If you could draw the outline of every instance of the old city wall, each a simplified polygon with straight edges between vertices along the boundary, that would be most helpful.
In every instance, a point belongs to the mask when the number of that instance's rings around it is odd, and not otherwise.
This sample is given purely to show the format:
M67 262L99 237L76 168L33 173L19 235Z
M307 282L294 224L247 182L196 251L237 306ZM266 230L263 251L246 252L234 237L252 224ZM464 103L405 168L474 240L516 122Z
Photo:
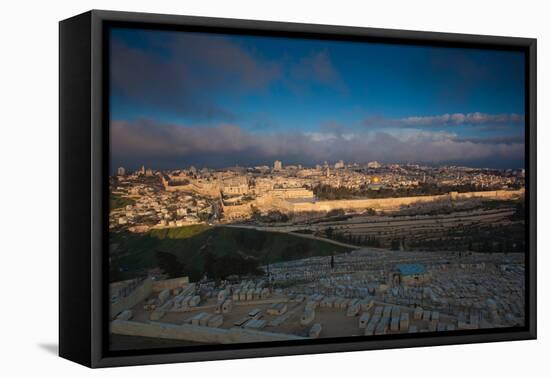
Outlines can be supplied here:
M222 203L225 218L230 219L245 218L251 214L252 210L252 205L265 212L270 210L291 211L288 207L287 199L294 198L313 198L313 192L303 188L292 188L288 189L276 189L270 190L257 197L253 203L247 203L239 205L227 205Z
M250 204L232 205L224 205L222 201L222 206L224 214L224 217L228 219L235 219L245 217L249 215L251 213L252 209Z
M350 210L358 210L371 208L377 210L383 210L388 211L397 210L401 207L416 204L457 200L479 198L508 200L522 196L524 193L524 189L509 191L502 190L494 191L459 193L453 193L441 195L393 198L371 199L347 200L322 201L314 202L302 202L278 201L278 207L283 208L289 212L312 212L329 211L337 209Z
M185 185L169 185L169 181L165 179L165 177L161 176L161 180L164 188L167 192L171 192L182 191L195 193L206 196L213 197L218 197L220 192L220 187L217 183L213 183L209 185L204 185L191 182Z
M311 190L303 188L284 188L282 189L273 189L266 193L266 196L273 198L313 198L314 194Z
M146 299L151 293L153 289L153 281L149 278L144 280L140 285L127 296L120 298L116 303L111 303L110 310L110 315L113 319L116 315L125 310L131 308L140 302Z
M151 322L147 323L122 320L118 319L111 322L111 332L115 334L179 340L184 340L205 343L213 343L224 344L244 342L254 342L273 341L296 340L305 338L299 336L238 328L226 329L191 325L187 324L180 325L158 322Z
M520 189L518 190L505 190L491 191L479 192L459 193L455 194L457 199L484 198L495 199L508 200L520 197L524 195L525 189Z
M442 195L392 198L370 199L319 201L314 202L310 201L297 202L283 198L268 196L262 196L257 199L255 204L261 211L278 210L285 213L296 212L328 212L335 209L352 210L364 210L370 208L381 211L395 211L402 207L417 204L428 204L434 202L456 201L479 198L509 200L524 195L524 189L510 191L508 190L489 191L460 193L454 192ZM239 205L237 206L224 206L224 214L230 218L235 218L244 217L252 211L250 205Z

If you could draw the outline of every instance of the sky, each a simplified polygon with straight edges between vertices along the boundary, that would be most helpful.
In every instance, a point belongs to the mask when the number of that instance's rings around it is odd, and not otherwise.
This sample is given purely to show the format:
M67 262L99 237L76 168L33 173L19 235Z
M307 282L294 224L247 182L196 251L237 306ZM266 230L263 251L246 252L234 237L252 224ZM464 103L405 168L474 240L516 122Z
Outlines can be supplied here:
M360 163L376 160L385 163L417 163L431 165L460 165L495 168L524 168L524 56L521 52L339 41L113 28L110 39L110 112L111 164L132 169L142 165L156 169L176 169L190 166L220 168L232 166L272 165L274 160L281 160L283 165L300 164L307 166L341 160Z

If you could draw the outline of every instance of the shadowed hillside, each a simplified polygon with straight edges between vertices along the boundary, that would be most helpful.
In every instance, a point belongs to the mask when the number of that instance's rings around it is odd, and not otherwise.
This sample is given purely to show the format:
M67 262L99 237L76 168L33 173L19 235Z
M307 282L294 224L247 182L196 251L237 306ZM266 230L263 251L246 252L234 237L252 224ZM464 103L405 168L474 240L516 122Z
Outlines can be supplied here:
M192 280L198 280L206 273L208 277L220 279L233 274L253 274L260 273L259 266L263 264L315 256L327 256L348 251L348 249L317 240L311 240L281 233L242 229L197 225L170 229L154 230L146 234L112 233L110 237L111 253L111 281L130 278L145 274L147 269L159 267L171 276L189 275Z

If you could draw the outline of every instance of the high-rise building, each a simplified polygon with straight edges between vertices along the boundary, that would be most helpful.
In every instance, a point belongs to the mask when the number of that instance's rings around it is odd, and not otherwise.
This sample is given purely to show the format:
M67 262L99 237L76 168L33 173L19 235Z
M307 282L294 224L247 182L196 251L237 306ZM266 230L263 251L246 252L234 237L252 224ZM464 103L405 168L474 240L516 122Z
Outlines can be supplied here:
M346 166L345 165L343 160L340 160L334 164L334 168L337 169L342 169Z
M275 160L274 165L274 170L282 170L282 162L278 160Z
M120 176L124 176L126 172L124 167L119 167L117 170L117 175Z
M140 169L140 173L143 174L145 174L145 168L143 164Z

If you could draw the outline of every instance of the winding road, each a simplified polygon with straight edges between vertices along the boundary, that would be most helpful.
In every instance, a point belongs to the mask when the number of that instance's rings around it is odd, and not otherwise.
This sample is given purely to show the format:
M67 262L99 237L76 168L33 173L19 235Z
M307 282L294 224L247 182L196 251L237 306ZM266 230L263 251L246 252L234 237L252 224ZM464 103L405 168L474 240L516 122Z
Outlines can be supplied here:
M253 229L258 231L275 232L283 233L288 234L299 237L315 240L317 240L352 249L360 249L364 247L344 243L330 239L317 236L310 234L299 233L294 231L298 230L303 229L303 227L295 226L271 227L266 227L246 225L238 225L220 224L216 226L219 227L239 228L246 229Z

